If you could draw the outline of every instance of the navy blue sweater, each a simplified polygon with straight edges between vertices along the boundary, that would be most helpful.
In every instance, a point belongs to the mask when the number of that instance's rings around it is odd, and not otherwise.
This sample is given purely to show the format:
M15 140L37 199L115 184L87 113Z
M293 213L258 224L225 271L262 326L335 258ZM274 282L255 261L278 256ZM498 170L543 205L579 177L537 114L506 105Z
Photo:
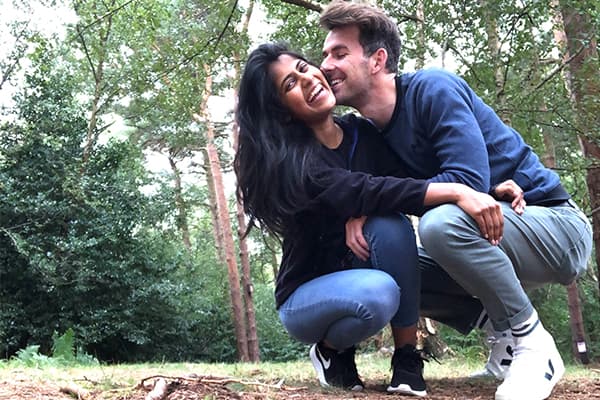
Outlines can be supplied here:
M476 190L488 193L498 184L512 178L524 191L525 199L529 205L551 205L563 202L571 198L561 185L558 175L542 165L538 157L523 140L519 133L504 123L489 106L485 104L461 78L444 70L432 69L399 75L396 79L397 99L392 118L382 132L387 141L401 159L409 177L427 179L431 182L457 182L465 184Z
M345 243L345 224L348 218L354 216L386 214L403 212L418 215L424 212L423 202L428 182L409 178L398 178L406 175L400 166L400 161L370 123L353 115L348 115L337 121L343 128L344 136L341 145L334 150L321 146L315 171L317 179L309 183L307 189L312 198L303 210L294 215L283 235L282 260L276 282L275 297L278 308L294 290L303 283L322 275L347 268L346 259L350 252Z

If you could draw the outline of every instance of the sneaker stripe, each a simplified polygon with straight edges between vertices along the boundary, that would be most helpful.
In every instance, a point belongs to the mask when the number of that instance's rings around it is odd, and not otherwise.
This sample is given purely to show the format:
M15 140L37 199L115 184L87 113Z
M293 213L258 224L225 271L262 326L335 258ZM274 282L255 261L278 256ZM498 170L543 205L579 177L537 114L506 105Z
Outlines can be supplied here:
M545 378L550 381L551 381L554 375L555 371L553 364L551 359L548 360L548 365L550 369L550 373L546 372L545 374Z
M528 324L518 329L512 329L512 333L514 337L522 337L527 335L531 333L537 326L540 322L539 318L536 322L532 324L533 325Z
M314 344L310 349L309 354L311 360L317 374L317 377L322 387L328 387L330 386L326 379L325 374L325 370L322 362L319 357L318 344Z

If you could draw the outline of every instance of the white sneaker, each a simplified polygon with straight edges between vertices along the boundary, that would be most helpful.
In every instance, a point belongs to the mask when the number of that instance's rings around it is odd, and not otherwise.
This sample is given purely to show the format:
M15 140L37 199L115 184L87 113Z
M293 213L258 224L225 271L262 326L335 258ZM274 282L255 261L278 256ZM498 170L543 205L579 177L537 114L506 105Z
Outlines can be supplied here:
M549 397L554 387L563 375L565 370L563 362L552 337L544 328L540 322L537 327L528 335L521 337L515 337L514 357L511 365L507 372L504 382L498 387L495 396L495 400L543 400Z
M493 377L499 380L503 380L505 378L507 371L511 364L513 359L513 351L515 343L510 330L500 332L494 330L489 320L485 324L483 328L488 335L486 343L490 351L486 365L483 369L470 375L471 378Z

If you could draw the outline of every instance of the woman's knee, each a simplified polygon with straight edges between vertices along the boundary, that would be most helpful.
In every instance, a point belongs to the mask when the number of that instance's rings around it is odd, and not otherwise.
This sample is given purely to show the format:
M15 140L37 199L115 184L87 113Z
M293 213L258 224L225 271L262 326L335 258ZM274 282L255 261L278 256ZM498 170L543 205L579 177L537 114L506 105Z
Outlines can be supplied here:
M347 288L332 291L324 298L321 294L319 303L305 304L293 304L292 299L288 299L282 306L279 311L280 320L290 335L301 342L312 343L318 341L339 322L343 320L346 327L349 323L358 331L371 331L374 326L382 327L389 322L399 307L400 301L400 289L392 277L387 273L375 269L345 270L346 275L355 277L351 282L346 282Z
M413 228L411 222L407 216L400 214L395 215L381 216L372 216L368 218L363 229L364 234L382 239L394 239L396 241L401 238L411 239L415 237Z

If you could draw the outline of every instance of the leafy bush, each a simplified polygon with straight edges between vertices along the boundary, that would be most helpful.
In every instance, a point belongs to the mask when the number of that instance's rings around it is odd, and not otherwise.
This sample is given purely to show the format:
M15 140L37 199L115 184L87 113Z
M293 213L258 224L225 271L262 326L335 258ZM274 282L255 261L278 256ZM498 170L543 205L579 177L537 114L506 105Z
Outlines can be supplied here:
M257 329L259 337L259 344L261 356L261 360L268 361L286 361L305 358L307 354L307 346L293 339L286 331L279 319L278 313L275 308L275 304L272 285L266 284L257 284L255 287L254 296L256 312L257 325Z
M53 336L54 345L52 346L53 350L51 357L39 353L40 345L30 345L25 348L18 351L10 362L28 367L40 368L50 366L94 365L98 364L98 360L91 356L81 351L80 347L76 352L74 345L74 333L72 329L68 329L61 337L56 332Z
M222 275L214 274L220 267L208 251L191 252L185 248L177 231L172 228L173 199L160 193L152 198L139 189L153 180L144 167L143 151L133 143L112 141L94 146L88 160L84 163L81 143L85 142L87 127L84 108L77 102L75 84L51 50L40 45L33 59L35 68L27 77L28 84L17 99L19 118L0 127L0 304L0 350L5 358L18 353L37 363L36 354L52 353L53 331L65 332L70 327L83 348L100 359L114 361L177 360L207 357L211 359L232 359L235 352L224 293ZM58 340L58 352L64 354L62 345ZM214 244L205 245L214 253ZM217 295L211 287L220 288Z

